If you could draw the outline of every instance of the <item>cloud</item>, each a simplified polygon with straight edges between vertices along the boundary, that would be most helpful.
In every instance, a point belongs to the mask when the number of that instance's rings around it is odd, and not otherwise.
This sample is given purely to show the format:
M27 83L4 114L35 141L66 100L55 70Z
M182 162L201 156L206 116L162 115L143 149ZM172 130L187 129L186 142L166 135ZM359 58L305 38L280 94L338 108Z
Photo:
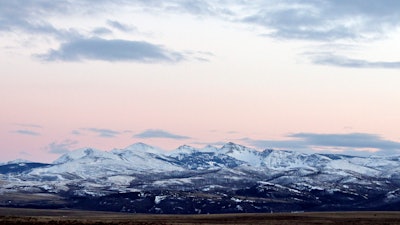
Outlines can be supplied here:
M42 126L35 124L16 123L15 123L13 125L21 128L23 129L19 129L12 132L15 133L23 135L38 136L42 135L40 133L35 130L37 130L43 128Z
M83 135L82 134L79 130L75 130L71 131L71 134L79 136L79 135Z
M380 1L368 0L356 0L350 1L340 0L336 1L332 0L313 0L309 1L293 0L287 0L279 1L271 0L264 2L257 1L244 8L249 8L253 10L241 20L246 23L255 24L271 30L269 35L276 38L291 39L322 40L353 39L366 39L380 37L384 36L386 32L400 25L400 15L398 12L400 9L400 2L395 0L384 0Z
M135 27L121 23L117 21L109 20L108 19L107 24L111 27L123 32L129 32L138 30L135 28L137 27Z
M400 149L400 142L396 142L382 139L379 135L371 134L360 133L340 134L325 134L303 133L293 134L288 136L290 137L299 138L309 145L322 146L348 147L353 148L374 148L384 150L395 150Z
M20 150L19 155L24 156L31 156L33 155L25 151L21 151Z
M59 44L59 49L51 49L43 54L35 54L40 58L47 61L70 61L97 60L114 62L119 61L144 62L158 63L163 62L178 62L186 59L185 54L167 49L159 45L141 41L124 40L118 39L111 40L101 39L104 35L114 34L113 31L131 32L137 30L135 26L126 21L104 18L109 12L133 13L140 12L158 15L169 14L179 15L184 13L199 17L211 17L226 21L260 27L264 35L278 39L296 39L329 43L347 40L352 42L360 40L373 40L386 37L390 32L398 30L400 26L400 1L394 0L354 0L350 1L342 0L256 0L252 1L234 0L230 1L220 0L211 1L191 0L171 0L167 1L147 0L128 1L124 0L98 1L94 4L88 0L30 1L14 0L12 1L0 1L0 32L21 33L23 38L41 35L40 40L45 40L49 38ZM312 61L318 64L346 67L369 68L399 68L399 62L391 62L379 61L373 62L337 56L321 56ZM94 24L93 28L82 27L68 23L64 23L62 28L59 24L59 15L66 19L71 18L79 18L84 15L90 15L105 24ZM209 57L198 55L191 57L200 61L209 61Z
M110 29L103 27L98 27L94 29L93 28L92 33L97 36L98 34L99 36L111 34L113 33Z
M107 138L113 138L121 134L121 132L108 129L91 128L85 128L81 130L84 130L89 131L95 133L100 137Z
M114 40L109 40L98 38L91 38L87 39L75 39L69 42L62 44L58 50L51 50L45 54L39 55L37 56L40 58L47 61L71 61L94 60L111 61L109 62L122 61L131 61L151 63L158 62L177 62L183 60L184 56L180 53L171 51L166 49L161 46L142 41Z
M42 126L35 124L30 124L18 123L14 123L14 125L22 127L35 128L43 128Z
M326 65L342 67L361 68L373 68L394 69L400 69L400 61L389 62L381 61L371 61L358 59L354 59L343 56L339 56L331 53L319 53L315 54L312 54L309 56L313 64Z
M187 58L193 59L197 61L204 62L209 62L211 61L210 58L215 56L212 52L198 51L186 51L184 52L185 56L191 56Z
M52 17L56 17L60 15L67 15L76 10L77 3L65 0L55 1L33 1L15 0L13 1L0 1L0 32L10 32L25 35L34 35L32 36L42 35L50 37L54 37L58 39L63 40L78 36L80 35L75 29L71 28L62 29L55 26L49 22Z
M232 1L219 0L207 1L196 0L142 1L128 1L124 0L98 1L94 4L90 1L63 0L55 1L33 1L13 0L13 1L0 1L0 30L7 31L22 30L28 32L43 34L52 34L61 37L60 30L50 23L48 18L53 18L59 15L68 16L73 16L85 14L90 14L94 16L101 15L97 12L111 11L126 8L125 12L134 12L138 10L148 13L167 13L178 14L185 13L197 16L210 16L234 22L245 23L263 27L269 31L268 35L275 38L292 39L323 40L349 39L360 38L383 37L387 31L392 30L400 25L400 2L396 0L354 0L350 1L342 0L311 0L307 1L297 0L264 0L244 1L240 0ZM136 29L129 24L125 24L115 20L108 20L107 25L124 32L128 32Z
M162 130L156 129L149 129L133 136L133 137L138 138L146 139L149 138L159 138L174 139L178 139L176 140L183 139L190 139L190 137L178 135Z
M305 143L303 141L287 140L257 140L249 139L247 138L246 142L251 145L255 146L259 148L278 149L287 150L291 149L296 150L303 150L307 147Z
M20 37L41 36L40 40L51 40L60 43L59 49L50 49L46 54L34 54L34 56L46 61L67 61L98 60L115 62L116 61L131 61L152 63L167 62L177 62L184 59L183 54L169 50L159 45L153 44L143 41L134 41L117 39L111 40L96 38L109 34L113 34L111 30L105 27L95 27L88 33L86 29L78 26L68 26L70 23L62 27L53 21L61 15L66 18L73 17L77 17L90 14L94 16L105 16L98 13L106 8L132 6L138 7L143 4L121 0L105 1L96 1L96 5L89 1L71 1L67 0L53 1L30 1L16 0L14 1L0 1L0 33L18 33ZM136 27L132 25L113 20L108 20L107 25L117 30L125 32L135 31Z
M54 29L52 26L45 22L45 20L37 17L37 12L44 10L47 6L42 2L31 2L21 1L15 0L17 1L0 1L0 30L4 31L21 30L27 31L35 33L41 33L43 32L50 33L54 31ZM58 6L55 3L52 7ZM34 17L38 18L33 20ZM51 5L50 1L48 4Z
M37 131L27 130L17 130L13 132L15 133L25 135L36 136L40 136L40 133L36 132Z
M213 8L213 5L208 3L207 1L193 0L188 0L190 1L185 0L187 1L178 1L177 8L180 8L180 10L193 14L198 15L212 14L216 13L215 10L215 8Z
M57 143L59 142L53 142L49 144L46 148L47 148L49 153L59 154L63 154L68 152L78 144L78 142L73 140L64 140L64 141Z
M222 146L226 144L228 142L219 141L217 142L193 142L190 144L200 145L210 146L208 145L212 146Z
M302 133L295 133L287 136L288 140L255 140L246 138L242 140L256 147L260 148L287 149L291 150L314 151L331 152L351 154L369 154L372 152L376 152L380 154L395 154L400 152L400 142L397 142L384 139L378 135L373 134L361 133L335 134Z

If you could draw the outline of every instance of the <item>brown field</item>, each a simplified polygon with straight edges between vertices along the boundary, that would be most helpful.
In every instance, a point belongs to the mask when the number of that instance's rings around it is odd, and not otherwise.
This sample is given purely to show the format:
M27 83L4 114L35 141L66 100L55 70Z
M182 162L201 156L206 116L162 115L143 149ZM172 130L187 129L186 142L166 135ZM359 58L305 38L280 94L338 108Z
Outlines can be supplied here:
M28 194L15 192L6 192L8 193L4 193L0 194L0 203L6 202L10 200L19 204L20 205L32 203L42 202L45 204L66 204L66 202L63 198L59 196L54 194L42 193L36 193Z
M130 214L103 212L68 210L49 210L27 209L0 208L0 224L94 224L98 225L103 224L195 224L255 224L278 225L316 225L320 224L345 225L385 225L400 224L400 212L337 212L315 213L290 213L268 214L229 214L207 215L156 215Z

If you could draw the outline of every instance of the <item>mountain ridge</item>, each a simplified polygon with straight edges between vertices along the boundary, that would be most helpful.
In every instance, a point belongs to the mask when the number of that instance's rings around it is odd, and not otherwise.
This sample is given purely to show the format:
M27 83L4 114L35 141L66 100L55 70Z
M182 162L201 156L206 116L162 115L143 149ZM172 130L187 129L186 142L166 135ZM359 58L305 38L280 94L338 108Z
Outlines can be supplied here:
M10 193L50 194L63 197L75 208L87 204L86 209L94 209L120 211L124 208L135 212L154 213L194 213L251 212L305 210L346 210L389 209L394 207L395 203L400 202L400 157L371 156L367 157L327 154L310 154L288 151L266 149L262 151L229 142L219 148L215 147L196 148L184 145L170 152L142 143L136 143L125 148L106 151L86 148L66 153L50 164L17 163L0 166L0 195ZM124 196L129 196L130 202L126 202ZM112 208L113 203L121 208ZM149 208L143 207L143 200Z

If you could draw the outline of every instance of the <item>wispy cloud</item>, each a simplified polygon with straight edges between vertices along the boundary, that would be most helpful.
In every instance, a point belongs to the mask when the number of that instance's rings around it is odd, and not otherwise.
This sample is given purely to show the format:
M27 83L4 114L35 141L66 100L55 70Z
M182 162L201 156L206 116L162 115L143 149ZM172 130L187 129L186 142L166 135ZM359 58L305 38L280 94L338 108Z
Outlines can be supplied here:
M59 49L51 50L45 54L38 55L39 58L48 61L71 61L94 60L108 61L112 62L119 61L132 61L149 63L162 62L177 62L183 60L184 56L180 53L168 50L161 46L142 41L116 40L110 40L98 38L91 38L87 39L75 39L69 42L62 44Z
M373 134L361 133L335 134L302 133L295 133L287 136L288 140L264 140L242 139L247 143L259 148L270 148L296 150L315 150L328 152L332 151L346 153L353 153L357 152L360 153L365 152L369 154L373 151L380 153L400 153L400 142L393 141L384 139L378 135Z
M42 126L36 124L18 123L14 123L13 125L17 127L22 128L13 131L11 132L23 135L38 136L42 135L36 130L43 128Z
M324 146L348 147L353 148L374 148L384 150L391 150L400 149L400 142L396 142L382 139L379 135L362 133L338 134L325 134L303 133L297 133L288 136L291 137L298 138L304 141L307 145Z
M226 144L228 142L219 141L217 142L192 142L191 144L199 145L203 145L208 146L208 145L213 146L222 146Z
M35 131L29 130L17 130L13 132L19 134L23 135L38 136L40 136L40 133Z
M400 2L395 0L355 0L351 1L319 0L304 1L300 0L261 0L247 1L235 0L231 1L217 0L210 1L188 0L153 1L127 1L123 0L97 1L95 5L90 1L70 1L66 0L52 1L37 1L29 2L20 0L0 2L0 30L13 30L17 29L29 32L50 33L59 33L60 30L49 22L48 18L54 17L60 14L71 16L84 13L95 15L97 11L113 10L124 7L147 12L160 13L191 14L195 16L211 16L234 22L245 23L263 27L269 31L269 35L276 38L318 40L328 40L379 37L384 36L386 32L398 27L400 23L400 16L398 12L400 8ZM134 26L115 20L108 19L108 25L121 31L130 31Z
M76 6L83 7L84 4L77 4L77 2L64 0L56 1L32 1L17 0L13 1L0 1L0 32L9 32L18 33L21 37L25 35L25 37L36 36L42 36L54 38L58 40L65 40L81 36L77 29L71 27L69 28L64 28L58 27L50 22L50 19L62 15L69 15L77 9Z
M123 32L129 32L136 31L137 29L137 28L131 25L129 25L116 21L112 20L108 20L107 23L111 27Z
M91 132L96 134L100 137L107 138L113 138L119 135L121 132L109 129L90 128L83 128L82 130L90 131Z
M62 5L54 2L47 2L47 3L43 1L39 2L29 2L18 0L14 1L0 1L0 30L5 31L20 30L32 33L53 33L58 31L37 14L43 10L55 10Z
M78 144L78 142L73 140L65 140L61 142L53 142L51 143L46 147L49 153L58 154L63 154L68 152Z
M93 14L93 16L98 16L95 9L98 7L103 10L113 6L118 7L122 5L129 6L138 6L143 4L121 0L107 1L97 1L95 5L88 1L66 1L68 0L30 2L18 0L13 1L0 1L0 33L15 32L20 32L20 36L26 35L27 37L40 35L59 43L59 49L51 49L43 54L34 54L35 57L47 61L70 61L97 60L114 62L119 61L128 61L152 63L167 62L178 62L184 59L184 54L170 50L162 46L143 41L126 40L118 39L101 39L102 35L112 34L113 31L103 26L94 27L88 35L87 30L78 26L66 27L62 27L54 24L52 19L56 18L60 15L72 17L82 15L82 12ZM126 24L115 20L107 20L107 25L113 29L125 32L129 32L136 31L136 27L130 24Z
M209 0L201 1L197 0L143 1L128 1L124 0L98 1L94 4L90 1L84 0L34 1L12 0L14 1L0 1L0 32L18 32L22 35L33 36L41 35L54 41L60 45L57 49L51 49L43 54L34 54L45 61L70 61L97 60L114 62L119 61L158 63L169 62L177 62L188 59L188 55L150 42L120 39L101 39L106 35L112 36L113 31L128 32L137 31L135 25L128 21L105 17L107 10L114 12L119 9L125 13L141 12L151 14L188 14L196 17L210 17L225 21L257 27L258 32L271 38L290 40L296 39L333 44L344 41L369 41L383 38L400 27L400 2L395 0L355 0L351 1L319 0L304 1L300 0L258 0L250 1L234 0L230 1L218 0L213 1ZM334 55L321 55L314 58L313 63L333 66L363 68L399 68L399 62L379 60L374 62ZM93 24L93 28L84 28L72 23L66 26L61 26L53 20L60 15L77 18L88 14L99 18L100 24ZM192 57L198 61L210 61L209 57L198 54Z
M20 150L19 155L24 156L31 156L33 155L25 151L21 151Z
M388 0L376 1L372 0L336 1L313 1L287 0L279 1L271 0L263 2L257 1L251 5L253 8L253 12L242 20L244 22L259 25L271 30L270 36L278 38L291 39L324 40L351 39L358 38L365 39L381 37L388 31L400 25L400 15L397 13L400 8L400 2L393 0ZM260 6L257 8L254 7L256 5Z
M17 123L14 123L13 125L21 127L36 128L43 128L41 125L33 124Z
M372 1L374 0L336 1L332 0L318 1L285 0L281 1L270 0L263 3L260 1L256 1L248 6L242 6L249 12L240 20L245 23L265 28L265 36L277 39L291 40L295 39L300 40L305 40L320 43L328 43L332 46L341 45L338 43L357 43L362 42L367 43L379 39L385 39L392 32L396 30L400 27L400 2L394 0ZM320 49L315 49L316 54L308 56L313 64L341 67L354 68L375 68L396 69L400 69L400 61L387 61L383 60L371 61L354 58L348 55L342 56L344 51L340 48L336 48L333 53L318 52ZM302 57L307 54L301 54Z
M92 33L96 36L101 36L106 35L113 34L112 30L109 29L104 27L96 27L98 28L94 28L92 31Z
M136 138L140 138L144 139L151 138L158 138L175 139L190 139L190 137L186 136L179 135L171 133L167 131L156 129L151 129L144 131L133 136Z
M317 54L312 54L309 56L312 62L312 63L322 65L336 66L340 67L363 68L373 68L394 69L400 69L400 61L387 62L383 61L371 61L358 59L348 58L350 57L341 56L330 53L315 53Z
M80 135L82 135L81 131L77 130L73 130L72 132L71 130L71 134L79 136Z

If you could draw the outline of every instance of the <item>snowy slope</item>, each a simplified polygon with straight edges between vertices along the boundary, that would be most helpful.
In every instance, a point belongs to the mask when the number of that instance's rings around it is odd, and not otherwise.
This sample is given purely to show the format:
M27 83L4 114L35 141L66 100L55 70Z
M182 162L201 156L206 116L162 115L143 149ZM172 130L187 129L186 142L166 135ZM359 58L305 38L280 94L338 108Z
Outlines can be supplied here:
M169 159L160 154L160 151L155 148L140 143L128 147L125 149L116 149L109 152L89 148L85 149L81 149L65 154L55 161L53 166L44 168L38 168L33 170L30 175L38 177L43 176L53 176L59 179L93 179L118 175L128 175L136 173L151 172L179 171L183 169L168 161Z
M133 173L148 172L157 172L180 171L202 169L231 168L238 167L256 171L275 171L286 172L295 170L300 171L317 171L325 173L335 173L343 176L347 176L353 174L361 174L367 176L377 176L381 175L390 176L392 173L399 172L400 161L398 157L380 157L376 156L366 157L354 157L338 155L307 154L291 151L266 150L260 151L230 142L219 148L209 146L199 149L186 145L181 146L175 150L170 152L141 143L137 143L122 149L115 149L108 152L89 148L81 149L65 154L55 161L53 166L45 168L38 168L30 173L36 176L54 174L72 174L82 178L116 175L128 175Z
M400 158L396 156L392 157L375 156L367 157L361 157L327 154L306 154L293 151L264 150L260 151L230 142L219 148L210 145L200 149L184 145L170 152L141 143L137 143L122 149L116 149L109 151L103 151L90 148L79 149L63 155L51 165L39 165L31 170L26 170L22 173L9 173L5 176L0 176L0 182L7 182L6 186L0 187L0 191L15 190L42 190L55 192L66 191L72 191L77 195L98 195L111 192L125 192L150 189L205 190L224 189L229 190L260 185L263 191L267 186L261 186L267 182L281 186L281 190L289 190L319 191L326 190L330 192L353 193L362 190L391 191L400 188Z
M216 152L221 155L227 155L236 159L244 162L249 165L257 167L261 166L263 160L262 153L254 149L249 148L244 146L235 144L235 143L230 142L222 146L223 147Z

